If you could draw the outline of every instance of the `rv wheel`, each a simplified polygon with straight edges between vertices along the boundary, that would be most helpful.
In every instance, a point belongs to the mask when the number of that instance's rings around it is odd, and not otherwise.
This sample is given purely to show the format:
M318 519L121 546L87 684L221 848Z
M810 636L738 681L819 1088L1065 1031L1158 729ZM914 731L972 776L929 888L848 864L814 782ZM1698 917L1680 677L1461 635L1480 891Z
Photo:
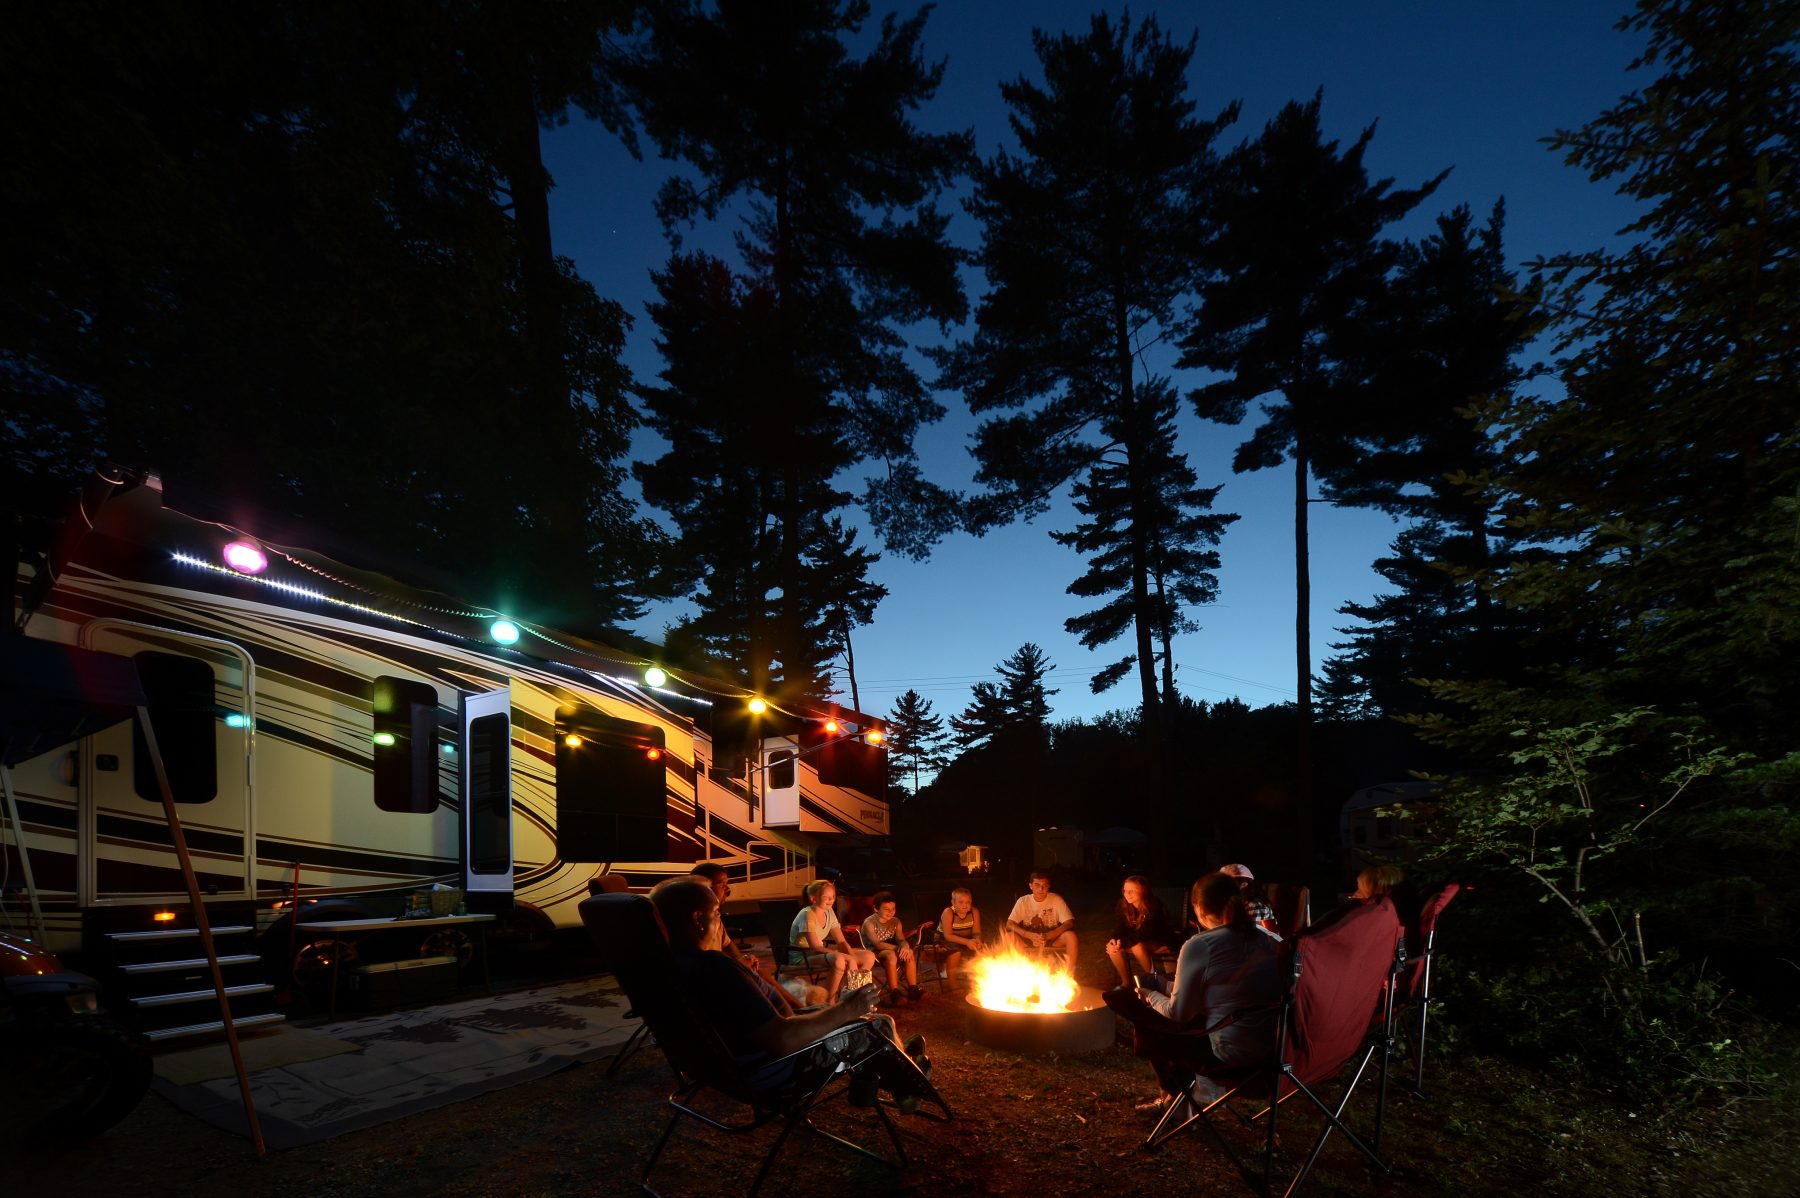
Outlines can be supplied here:
M493 962L504 968L531 971L542 966L553 946L555 927L549 917L535 906L520 902L499 917L498 921L487 930L487 946Z
M355 943L341 940L321 939L301 944L292 958L290 974L294 987L316 996L325 996L331 987L335 957L336 970L341 985L360 959Z
M469 936L455 928L446 928L425 936L419 948L419 957L452 957L456 959L459 971L467 970L475 955L475 944Z

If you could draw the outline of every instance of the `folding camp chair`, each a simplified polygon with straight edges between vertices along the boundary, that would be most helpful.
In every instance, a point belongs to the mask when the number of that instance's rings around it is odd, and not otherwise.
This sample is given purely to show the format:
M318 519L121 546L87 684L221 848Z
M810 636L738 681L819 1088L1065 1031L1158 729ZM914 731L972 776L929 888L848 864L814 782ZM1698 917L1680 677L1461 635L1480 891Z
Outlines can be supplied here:
M935 934L942 908L936 907L936 899L929 893L914 896L917 922L906 937L922 966L928 962L933 965L940 993L946 988L945 961L953 947L938 940Z
M1181 1029L1162 1019L1162 1026L1132 1011L1127 995L1108 995L1108 1004L1134 1022L1160 1051L1197 1065L1195 1081L1168 1106L1143 1146L1152 1149L1195 1123L1202 1123L1227 1152L1253 1189L1268 1193L1273 1185L1279 1111L1297 1094L1311 1102L1327 1120L1311 1150L1283 1192L1290 1198L1308 1177L1331 1133L1340 1132L1382 1172L1391 1172L1379 1155L1389 1061L1392 1051L1392 1007L1395 978L1404 961L1404 938L1392 902L1385 899L1348 908L1284 943L1285 981L1275 1061L1269 1066L1239 1070L1206 1069L1203 1054L1180 1058L1180 1037L1198 1038L1213 1029ZM1267 1120L1261 1175L1252 1170L1208 1116L1235 1096L1273 1099L1254 1117ZM1381 1081L1372 1135L1366 1140L1344 1123L1344 1111L1379 1052ZM1329 1103L1319 1091L1354 1058L1356 1066L1336 1103ZM1207 1078L1225 1090L1219 1097L1204 1101L1198 1079Z
M1444 909L1464 888L1460 883L1449 883L1422 904L1416 929L1408 937L1411 947L1407 961L1397 980L1395 1001L1397 1007L1408 1011L1416 1009L1418 1022L1416 1052L1410 1090L1415 1097L1426 1099L1423 1083L1431 990L1432 967L1435 950L1438 919Z
M647 1041L648 1028L635 1009L627 1008L625 1018L639 1020L637 1027L608 1065L605 1076L609 1081L615 1076L630 1057L642 1048ZM606 893L629 893L628 879L621 875L608 873L589 878L587 885L590 896ZM616 972L614 963L604 959L599 962L601 972Z
M803 1123L832 1143L890 1167L903 1167L907 1159L894 1123L881 1101L871 1108L894 1149L891 1158L816 1126L811 1115L818 1106L846 1094L850 1074L859 1067L878 1069L885 1085L903 1073L906 1086L940 1107L946 1120L950 1109L912 1062L893 1045L879 1045L850 1061L817 1052L822 1040L786 1057L749 1066L739 1062L710 1023L696 1012L681 985L661 922L648 898L630 894L603 894L584 900L579 909L592 941L606 959L615 963L615 972L676 1074L676 1085L667 1100L674 1113L644 1167L640 1185L645 1192L654 1195L648 1179L684 1116L729 1135L752 1131L778 1118L782 1127L753 1178L747 1194L756 1195L793 1129ZM695 1100L708 1091L743 1108L732 1118L722 1118L695 1108Z
M763 900L762 905L762 919L769 938L774 964L775 977L778 982L784 975L804 977L810 984L819 984L831 967L828 955L805 946L790 944L792 924L801 907L797 901Z
M1306 885L1271 883L1266 888L1267 903L1276 916L1277 932L1285 939L1293 937L1311 925L1310 890Z

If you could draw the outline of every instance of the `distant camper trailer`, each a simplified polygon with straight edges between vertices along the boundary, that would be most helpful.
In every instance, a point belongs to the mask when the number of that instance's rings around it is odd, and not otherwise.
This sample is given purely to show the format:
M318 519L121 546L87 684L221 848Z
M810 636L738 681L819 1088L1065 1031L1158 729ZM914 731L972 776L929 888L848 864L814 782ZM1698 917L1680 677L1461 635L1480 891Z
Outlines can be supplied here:
M736 898L794 896L812 878L821 845L889 834L884 755L868 735L877 722L842 708L748 715L745 694L728 682L676 672L645 680L658 648L621 633L587 639L546 627L164 507L159 481L149 475L95 483L47 553L23 555L14 588L14 620L27 636L122 656L135 663L212 921L253 919L266 929L293 896L391 915L411 892L437 885L461 889L469 913L491 912L530 932L575 926L591 880L610 872L640 889L709 859L726 865ZM90 949L102 931L149 930L189 906L142 731L130 720L20 763L11 772L19 819L0 836L16 888L22 835L51 948Z
M1033 867L1039 869L1047 869L1055 867L1081 868L1084 863L1084 832L1078 827L1051 827L1038 829L1035 833L1033 851Z
M1439 789L1435 783L1413 780L1366 787L1353 793L1345 802L1340 813L1340 848L1347 868L1353 873L1373 864L1406 858L1413 846L1409 841L1409 820L1403 806L1434 797Z

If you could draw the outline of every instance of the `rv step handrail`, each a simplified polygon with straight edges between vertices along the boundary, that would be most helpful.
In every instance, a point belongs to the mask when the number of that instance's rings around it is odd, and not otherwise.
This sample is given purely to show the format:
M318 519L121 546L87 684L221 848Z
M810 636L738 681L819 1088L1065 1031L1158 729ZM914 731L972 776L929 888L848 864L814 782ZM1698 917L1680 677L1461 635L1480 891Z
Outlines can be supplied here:
M164 1006L206 1000L216 1000L217 992L210 988L204 990L134 997L129 1000L136 1006L145 1007ZM276 988L271 983L252 983L226 987L223 992L229 997L238 997L271 992Z
M223 1031L225 1026L224 1021L216 1020L208 1022L143 1032L145 1038L152 1041L159 1041ZM266 1025L286 1021L286 1015L279 1013L272 1012L236 1018L232 1022L232 1027L239 1028Z
M206 969L210 965L205 957L187 959L120 965L120 971L128 975L144 974L192 969ZM262 958L255 954L233 954L220 956L217 960L221 966L235 965L256 962Z
M188 938L198 938L198 928L179 928L136 932L114 932L106 934L106 939L117 942L139 942ZM245 933L254 930L246 924L236 926L214 926L211 930L214 936Z

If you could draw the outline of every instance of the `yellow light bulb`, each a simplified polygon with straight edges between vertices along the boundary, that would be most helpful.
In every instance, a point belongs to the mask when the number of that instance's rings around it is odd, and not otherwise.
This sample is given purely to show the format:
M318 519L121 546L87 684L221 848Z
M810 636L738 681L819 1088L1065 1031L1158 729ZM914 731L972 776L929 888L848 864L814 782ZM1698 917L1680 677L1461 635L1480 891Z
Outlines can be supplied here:
M571 748L578 748L584 743L582 737L576 734L570 734L565 737L564 742L565 746Z
M761 697L753 697L747 704L749 711L753 714L763 714L767 709L767 704Z

